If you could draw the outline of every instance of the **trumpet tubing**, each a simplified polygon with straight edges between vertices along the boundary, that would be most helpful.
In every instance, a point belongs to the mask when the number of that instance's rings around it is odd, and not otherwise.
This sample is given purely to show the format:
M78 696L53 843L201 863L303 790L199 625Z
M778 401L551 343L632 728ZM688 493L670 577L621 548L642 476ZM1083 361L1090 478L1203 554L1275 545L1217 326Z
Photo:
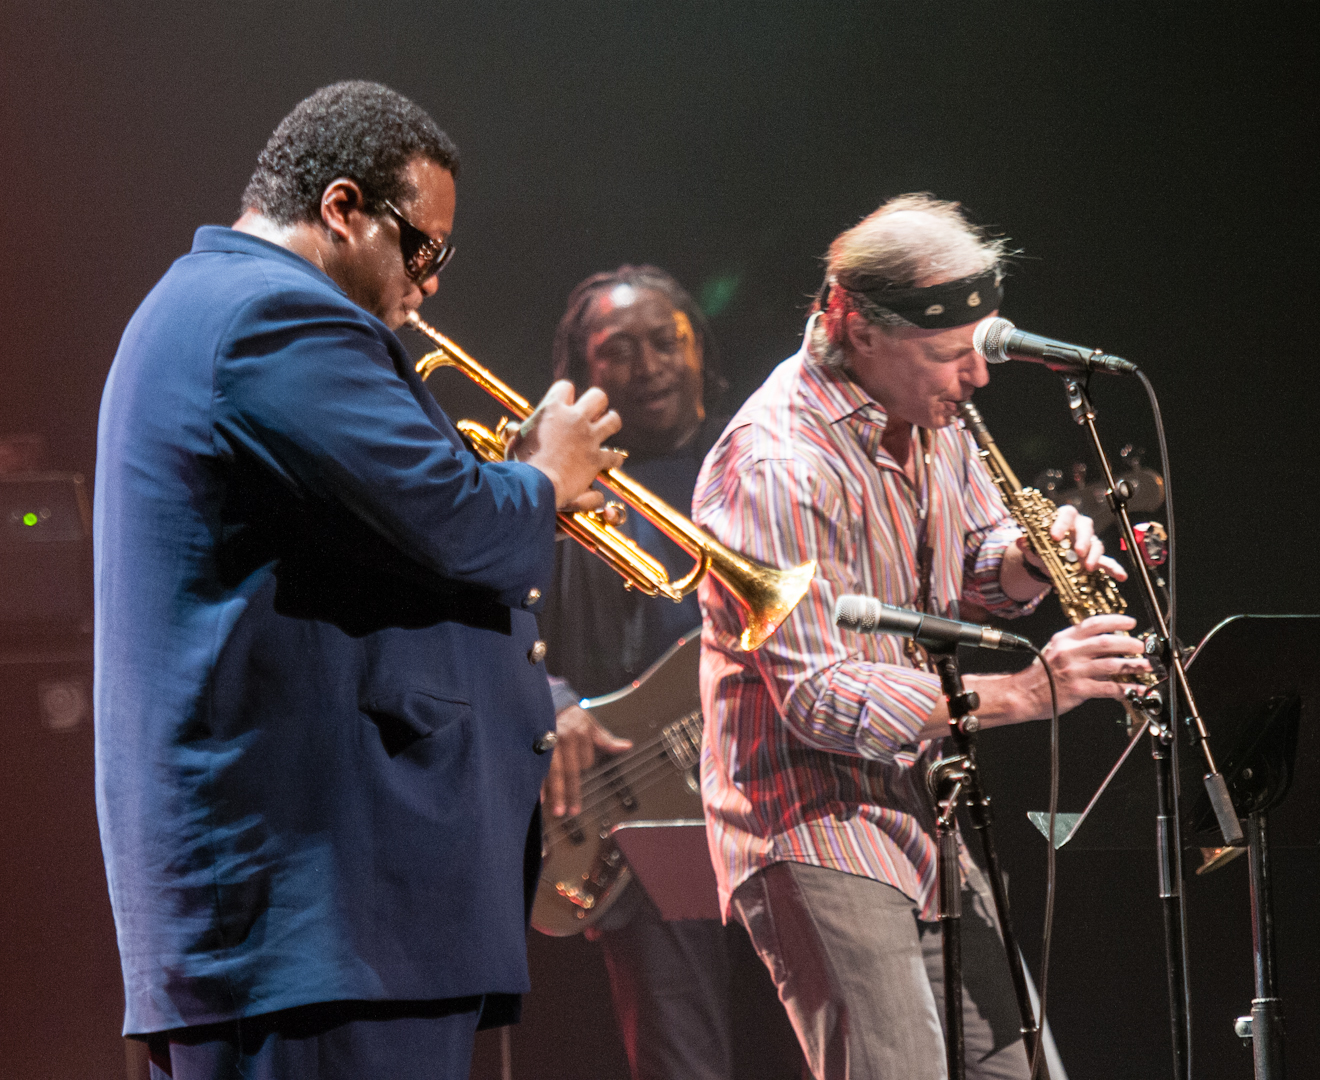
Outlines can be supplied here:
M671 595L672 587L667 584L667 572L662 565L625 535L606 522L602 512L559 513L559 527L569 536L603 559L624 578L627 587L635 588L649 596L666 596L671 599L682 600L682 594ZM480 456L491 462L504 460L504 442L500 435L481 424L468 420L459 420L456 426Z
M744 650L753 651L772 635L805 594L816 569L814 560L785 571L728 549L672 507L616 468L600 474L602 484L652 523L695 559L692 570L677 581L670 581L665 568L620 531L607 524L602 515L591 513L559 514L560 525L568 535L604 559L625 579L625 585L649 596L664 596L677 602L696 588L707 573L713 573L738 601L744 612L745 625L739 643ZM408 315L408 324L438 346L415 364L422 379L441 367L455 367L493 397L520 423L532 415L533 406L453 342L414 313ZM491 461L504 460L504 444L500 435L469 421L460 421L458 426L480 455Z

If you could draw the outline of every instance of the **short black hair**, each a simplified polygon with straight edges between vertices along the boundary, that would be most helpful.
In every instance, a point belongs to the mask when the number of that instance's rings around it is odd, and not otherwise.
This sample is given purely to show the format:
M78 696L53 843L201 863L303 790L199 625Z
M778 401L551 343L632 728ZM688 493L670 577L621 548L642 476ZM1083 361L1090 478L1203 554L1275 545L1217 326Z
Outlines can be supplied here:
M257 167L243 195L242 211L254 209L280 224L319 220L322 195L329 184L342 177L355 181L363 191L366 213L380 213L385 199L397 203L415 194L402 171L416 157L432 160L457 177L460 159L456 146L424 110L407 98L380 84L366 81L344 81L322 88L303 100L278 125L258 159Z
M703 394L707 408L714 407L728 385L720 374L719 350L705 314L693 298L671 274L656 266L624 264L613 271L594 274L578 284L571 293L555 334L552 357L554 378L571 380L580 391L586 389L588 384L586 345L590 332L589 315L594 298L623 283L638 289L652 289L664 295L674 308L687 316L701 348L703 368Z

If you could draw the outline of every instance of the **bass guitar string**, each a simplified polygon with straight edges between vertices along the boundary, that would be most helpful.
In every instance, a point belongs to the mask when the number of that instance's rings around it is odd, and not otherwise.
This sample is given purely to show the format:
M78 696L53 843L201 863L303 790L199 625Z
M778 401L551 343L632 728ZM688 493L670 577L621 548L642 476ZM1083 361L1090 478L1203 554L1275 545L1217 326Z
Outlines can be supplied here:
M681 767L671 756L663 734L628 753L629 762L621 767L616 761L592 769L594 774L584 786L584 808L573 818L580 818L606 804L615 797L619 788L626 786L640 789L661 777L649 775L658 771L662 775L669 767L680 771L688 766ZM574 832L579 826L566 823L556 825L566 832Z
M620 783L619 788L626 787L633 791L642 791L676 769L674 762L665 755L658 755L647 763L648 767L642 770L638 770L627 784ZM583 827L582 819L591 817L604 808L618 795L612 790L603 797L590 804L585 804L580 812L555 824L554 828L564 835L551 840L552 844L569 836Z
M646 755L662 745L667 753L673 743L683 744L689 736L695 735L699 752L700 726L694 732L689 725L700 718L700 713L695 711L668 725L648 741L585 771L582 790L585 798L589 793L594 794L601 783L615 786L618 778L626 774L637 761L646 759Z
M583 808L573 819L582 818L615 798L618 789L625 786L641 789L660 778L667 768L673 768L680 772L689 766L680 766L670 754L670 741L663 732L623 755L588 771L588 778L583 785ZM576 831L581 824L570 824L570 819L555 824L555 828L566 834ZM693 713L676 724L675 741L683 740L683 725L699 714Z

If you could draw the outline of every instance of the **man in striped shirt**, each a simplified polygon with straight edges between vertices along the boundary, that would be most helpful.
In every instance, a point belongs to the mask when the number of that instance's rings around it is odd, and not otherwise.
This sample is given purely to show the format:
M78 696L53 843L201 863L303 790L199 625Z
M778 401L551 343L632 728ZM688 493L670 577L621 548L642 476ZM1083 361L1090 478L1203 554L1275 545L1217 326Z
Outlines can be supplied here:
M744 923L777 984L809 1063L819 1080L849 1077L941 1078L944 1070L933 807L925 788L925 767L938 756L949 718L938 680L919 653L892 636L853 634L833 626L834 601L849 592L956 618L960 599L1003 617L1031 611L1048 586L965 433L954 425L959 404L989 380L984 361L971 347L974 324L998 309L1004 247L967 223L956 204L906 195L887 204L831 244L825 283L799 353L782 364L739 411L705 461L694 495L693 518L726 545L778 566L819 562L812 588L776 634L755 654L739 652L740 608L711 577L701 587L704 627L701 681L706 724L701 785L724 913ZM1123 696L1112 676L1148 671L1130 617L1101 615L1058 633L1044 651L1057 680L1061 711L1090 698ZM965 948L965 1028L970 1076L1026 1078L1028 1069L1002 949L989 971L977 970L975 945ZM1016 675L966 676L984 728L1042 718L1050 714L1049 686L1038 662ZM1121 580L1087 519L1065 505L1052 526L1090 570L1103 563ZM977 917L963 919L963 934L996 933L979 873L964 856L963 867Z

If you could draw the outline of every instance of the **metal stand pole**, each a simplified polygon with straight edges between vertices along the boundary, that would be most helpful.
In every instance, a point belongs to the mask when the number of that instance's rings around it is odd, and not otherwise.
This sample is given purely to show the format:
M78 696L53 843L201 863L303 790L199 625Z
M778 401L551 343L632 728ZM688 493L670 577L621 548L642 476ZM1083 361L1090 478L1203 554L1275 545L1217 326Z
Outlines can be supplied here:
M946 1048L949 1080L961 1080L965 1073L962 1009L961 946L961 877L958 862L956 811L959 799L965 796L971 821L981 838L996 913L1019 1008L1022 1032L1028 1061L1034 1060L1041 1036L1031 1002L1021 955L1011 926L1007 899L991 826L990 800L982 787L977 769L974 737L980 725L973 712L979 705L978 694L964 690L954 651L931 652L949 708L950 734L958 753L935 762L929 769L927 783L936 801L937 821L939 918L941 923L945 986ZM1038 1076L1048 1080L1048 1066L1042 1056Z
M1069 407L1077 424L1086 428L1106 481L1106 499L1115 516L1129 552L1145 609L1154 626L1163 664L1169 672L1167 703L1160 727L1150 723L1157 780L1160 895L1164 910L1175 1080L1189 1080L1191 1067L1191 1011L1185 947L1185 916L1181 886L1181 824L1178 819L1176 720L1171 701L1179 702L1186 714L1186 729L1205 762L1204 787L1226 846L1243 846L1245 838L1225 781L1210 749L1208 733L1187 678L1183 657L1162 612L1155 585L1140 551L1126 503L1132 492L1126 481L1117 481L1097 429L1095 410L1084 386L1074 377L1065 376Z
M1188 991L1185 966L1181 852L1173 789L1175 778L1173 766L1173 732L1170 727L1151 723L1151 750L1155 765L1157 806L1156 829L1157 834L1158 888L1163 914L1174 1075L1179 1080L1188 1077Z
M955 759L943 773L936 796L937 802L944 797L937 825L939 920L941 925L945 1002L945 1032L947 1073L949 1080L963 1080L965 1073L965 1052L962 1007L961 927L961 884L955 815L962 782Z
M1251 1030L1255 1080L1285 1080L1283 1004L1277 992L1273 931L1271 875L1269 862L1267 813L1258 811L1247 818L1249 852L1250 884L1256 995L1252 1002Z
M1029 1063L1035 1060L1041 1035L1032 1003L1021 953L1009 917L1008 901L991 826L990 800L981 787L977 770L973 767L970 771L971 780L968 785L968 800L969 814L974 828L980 835L994 902L1020 1013L1021 1030ZM1036 1074L1038 1080L1049 1080L1048 1064L1042 1052Z
M1096 426L1096 414L1085 388L1074 378L1068 376L1065 380L1070 408L1076 422L1086 428L1105 477L1107 502L1117 519L1124 542L1131 553L1142 600L1155 629L1162 652L1161 660L1169 672L1170 687L1184 704L1187 714L1186 724L1189 735L1200 751L1206 763L1205 788L1226 846L1243 846L1245 839L1225 782L1211 751L1208 734L1187 678L1184 661L1161 610L1155 585L1145 561L1137 555L1140 550L1127 506L1131 493L1130 484L1116 479ZM1170 731L1175 727L1171 716Z

